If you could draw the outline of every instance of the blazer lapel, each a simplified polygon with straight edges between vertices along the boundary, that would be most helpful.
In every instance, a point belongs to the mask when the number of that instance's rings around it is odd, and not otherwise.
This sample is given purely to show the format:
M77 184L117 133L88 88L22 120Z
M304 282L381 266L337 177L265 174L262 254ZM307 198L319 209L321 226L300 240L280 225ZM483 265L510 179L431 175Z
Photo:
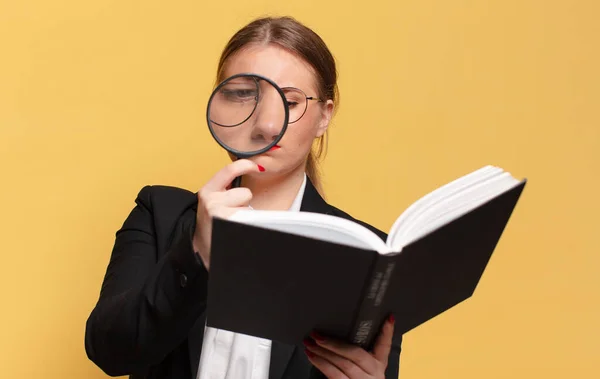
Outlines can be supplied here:
M200 357L203 341L205 321L206 321L206 312L204 312L196 321L189 334L188 335L188 347L190 367L190 371L192 374L192 379L196 379L199 367Z
M280 342L276 341L272 341L270 364L269 373L269 379L281 379L288 365L291 358L296 347L293 345L284 344Z
M190 366L191 378L196 379L199 366L200 356L203 342L204 330L206 319L206 312L203 312L198 318L190 330L188 334L187 342L188 346L188 353ZM184 214L180 231L182 233L190 230L195 227L195 219L197 211L197 197L194 197L194 202L191 206L191 211Z
M307 178L307 182L305 187L305 191L302 200L300 211L307 212L321 213L326 214L330 214L333 212L333 208L323 199L314 186L309 178Z

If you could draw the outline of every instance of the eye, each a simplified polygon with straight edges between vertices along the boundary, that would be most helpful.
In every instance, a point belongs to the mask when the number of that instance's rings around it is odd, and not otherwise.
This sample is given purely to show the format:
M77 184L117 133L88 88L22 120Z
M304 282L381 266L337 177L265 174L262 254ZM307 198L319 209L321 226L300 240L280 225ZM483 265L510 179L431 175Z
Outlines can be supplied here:
M222 96L226 99L230 101L236 102L240 102L255 101L257 97L257 92L255 88L249 89L244 89L242 88L232 89L225 88L221 90Z
M291 108L292 108L298 105L298 102L294 100L287 100L288 107Z

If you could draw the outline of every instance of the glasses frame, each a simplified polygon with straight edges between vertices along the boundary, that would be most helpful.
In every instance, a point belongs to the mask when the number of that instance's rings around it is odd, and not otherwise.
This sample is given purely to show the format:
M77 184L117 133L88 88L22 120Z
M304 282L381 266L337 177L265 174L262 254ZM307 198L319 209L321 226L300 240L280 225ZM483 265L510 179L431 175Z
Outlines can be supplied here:
M324 100L317 97L311 96L307 96L305 92L299 88L293 87L281 87L282 91L285 93L286 90L293 90L297 91L301 93L305 99L305 105L304 109L302 113L296 120L287 122L290 124L294 123L298 121L303 117L307 110L309 101L311 100L319 102L324 102Z

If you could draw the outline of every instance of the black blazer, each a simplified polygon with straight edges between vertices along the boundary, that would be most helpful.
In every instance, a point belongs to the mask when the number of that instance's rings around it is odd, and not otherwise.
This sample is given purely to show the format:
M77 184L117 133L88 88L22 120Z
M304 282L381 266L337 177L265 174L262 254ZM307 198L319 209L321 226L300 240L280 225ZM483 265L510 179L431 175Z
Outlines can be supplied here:
M87 356L109 376L129 375L133 379L143 378L164 379L196 379L204 330L208 273L192 247L192 238L195 227L197 203L197 195L182 189L164 186L145 186L137 196L136 205L118 232L97 303L86 322L85 345ZM293 346L273 341L272 347L269 379L293 379L308 378L312 366L306 358L303 345ZM384 233L326 203L308 179L300 210L334 215L358 222L385 238ZM386 379L398 379L401 338L394 341L389 358Z

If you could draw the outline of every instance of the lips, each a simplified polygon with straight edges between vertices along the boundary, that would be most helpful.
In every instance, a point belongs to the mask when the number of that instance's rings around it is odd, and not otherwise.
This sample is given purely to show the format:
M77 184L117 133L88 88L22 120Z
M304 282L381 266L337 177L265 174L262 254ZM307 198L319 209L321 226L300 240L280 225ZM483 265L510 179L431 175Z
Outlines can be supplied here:
M276 145L272 147L268 150L270 151L274 151L279 149L281 147L278 145Z

